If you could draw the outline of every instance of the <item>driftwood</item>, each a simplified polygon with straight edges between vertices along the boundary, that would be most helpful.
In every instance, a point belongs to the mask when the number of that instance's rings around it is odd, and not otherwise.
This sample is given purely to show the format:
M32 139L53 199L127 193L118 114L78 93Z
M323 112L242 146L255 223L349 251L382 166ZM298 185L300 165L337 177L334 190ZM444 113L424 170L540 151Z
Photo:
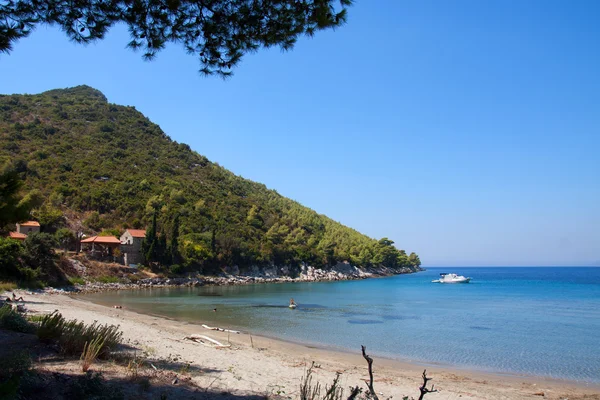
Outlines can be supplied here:
M368 369L370 381L367 384L371 397L375 400L379 400L374 389L373 382L374 379L373 374L372 368L373 360L371 357L366 354L366 347L363 345L361 346L362 350L362 354L368 364Z
M427 389L427 385L428 381L432 380L432 378L428 378L426 374L426 369L425 369L422 374L423 380L423 385L419 388L421 393L419 399L417 400L422 400L426 394L431 393L437 392L438 391L434 389L434 385L431 386L431 389Z
M232 346L230 345L225 345L207 336L203 335L193 334L194 335L187 336L182 339L187 340L191 340L197 343L199 343L209 347L218 348L227 348Z
M211 327L207 325L203 324L202 327L206 329L217 331L234 333L236 334L240 334L240 331L225 329L217 327Z

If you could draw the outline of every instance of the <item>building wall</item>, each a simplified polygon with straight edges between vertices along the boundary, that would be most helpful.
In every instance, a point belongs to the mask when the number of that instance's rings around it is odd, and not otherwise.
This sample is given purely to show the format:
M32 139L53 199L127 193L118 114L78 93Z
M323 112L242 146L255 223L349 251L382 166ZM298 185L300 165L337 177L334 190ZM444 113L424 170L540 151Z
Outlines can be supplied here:
M142 247L142 243L144 238L133 237L127 230L120 238L122 244L120 248L124 256L124 265L135 264L139 264L143 262L143 256L141 252Z
M40 231L40 226L23 226L19 224L16 224L17 230L17 232L24 234L39 233Z

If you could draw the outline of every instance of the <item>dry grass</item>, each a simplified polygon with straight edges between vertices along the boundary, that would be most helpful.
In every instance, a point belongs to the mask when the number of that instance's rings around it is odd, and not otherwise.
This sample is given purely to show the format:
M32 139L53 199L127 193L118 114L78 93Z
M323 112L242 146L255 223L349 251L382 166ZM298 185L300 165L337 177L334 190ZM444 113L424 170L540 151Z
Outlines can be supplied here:
M315 367L314 361L311 366L306 371L300 386L300 393L299 398L302 400L341 400L343 396L344 391L339 382L340 377L340 373L337 373L331 385L325 387L325 394L321 396L321 386L319 382L313 383L312 374Z
M91 341L84 344L84 348L81 356L82 366L82 371L87 372L90 367L96 359L100 351L104 345L105 337L98 336Z
M16 289L17 289L17 284L13 282L0 281L0 293L2 293L8 291L12 291Z

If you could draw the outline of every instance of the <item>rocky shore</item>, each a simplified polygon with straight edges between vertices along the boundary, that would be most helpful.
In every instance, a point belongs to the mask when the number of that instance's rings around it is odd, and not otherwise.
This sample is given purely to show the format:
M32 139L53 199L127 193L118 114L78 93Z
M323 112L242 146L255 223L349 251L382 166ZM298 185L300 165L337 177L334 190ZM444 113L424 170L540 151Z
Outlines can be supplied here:
M300 272L297 277L290 277L288 267L270 267L264 268L252 267L247 273L241 273L238 267L225 268L220 276L172 277L159 277L143 279L132 279L135 275L121 279L121 282L114 283L88 282L84 285L78 285L62 288L46 288L44 292L61 294L68 293L89 293L113 290L126 290L146 288L156 288L188 286L186 287L239 285L261 283L319 282L324 281L357 280L370 278L412 273L422 271L420 267L414 268L403 267L394 269L385 267L372 267L363 269L353 266L348 263L339 263L329 270L320 269L309 266L302 266Z

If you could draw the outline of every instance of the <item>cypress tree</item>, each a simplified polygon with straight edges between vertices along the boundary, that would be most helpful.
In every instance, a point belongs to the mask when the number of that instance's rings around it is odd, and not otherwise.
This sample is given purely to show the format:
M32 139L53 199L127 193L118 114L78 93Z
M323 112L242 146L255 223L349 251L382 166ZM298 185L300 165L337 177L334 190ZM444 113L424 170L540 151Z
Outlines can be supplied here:
M142 252L144 256L144 264L149 266L151 262L155 261L156 245L157 237L156 239L157 225L157 214L158 212L155 208L150 229L147 230L145 239L142 245Z
M180 264L180 257L178 248L179 226L179 215L176 215L173 222L168 252L170 255L170 260L172 264Z

